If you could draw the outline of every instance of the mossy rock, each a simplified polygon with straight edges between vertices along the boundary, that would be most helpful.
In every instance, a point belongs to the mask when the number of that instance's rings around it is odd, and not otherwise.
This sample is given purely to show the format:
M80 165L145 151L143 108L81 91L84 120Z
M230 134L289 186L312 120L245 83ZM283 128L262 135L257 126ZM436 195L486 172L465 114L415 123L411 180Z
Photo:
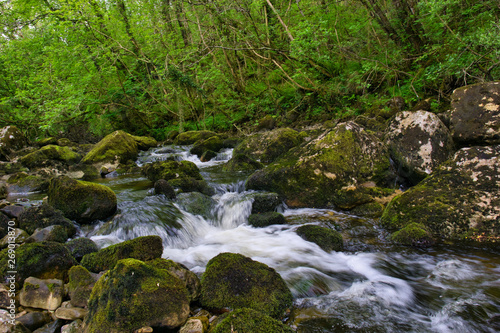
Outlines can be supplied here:
M335 205L335 199L339 204L343 189L373 181L377 186L384 186L391 181L390 161L388 151L380 140L366 131L358 124L351 122L338 124L334 129L328 130L318 137L301 146L292 149L286 154L262 170L257 171L248 178L246 184L246 189L262 190L274 192L285 198L285 203L290 207L330 207Z
M157 142L154 138L146 136L132 136L132 137L136 142L137 146L139 150L147 150L150 148L156 147L158 143Z
M36 141L35 143L40 147L41 147L49 145L57 145L58 139L54 137L47 137L49 138L44 138Z
M188 193L182 193L178 195L176 200L179 205L186 211L195 215L200 215L207 219L213 219L214 217L213 211L217 204L217 202L209 196L202 193L196 192L190 192Z
M82 266L78 265L72 267L69 271L68 275L69 275L68 293L70 298L71 305L75 307L79 307L86 308L92 291L93 287L97 280L96 276L91 273L85 268Z
M89 182L75 180L65 176L52 179L48 193L48 203L55 208L61 210L66 217L70 219L75 220L80 223L88 223L100 219L105 219L113 215L117 208L117 199L115 194L111 189L106 186Z
M209 138L218 135L215 132L202 130L203 131L189 131L178 134L175 138L174 142L178 145L188 145L193 144L198 141L201 140L207 139Z
M392 234L390 238L393 242L401 244L410 246L423 247L428 246L434 243L433 238L431 234L423 224L417 223L411 223L400 230Z
M84 323L84 333L108 333L131 332L144 326L159 327L171 329L179 327L187 320L189 313L189 303L187 290L183 282L171 273L163 269L158 269L136 259L126 259L118 261L116 266L101 277L93 288L89 301L89 312Z
M278 193L256 193L252 195L253 202L252 200L252 209L251 213L256 214L270 212L274 212L281 203Z
M36 229L32 235L28 238L27 238L25 242L28 243L47 241L51 241L55 242L64 243L68 240L68 236L66 228L60 225L52 225L50 226Z
M207 162L217 157L217 152L211 150L207 150L201 155L200 160L202 162Z
M23 244L16 249L16 254L15 269L10 268L7 248L0 253L0 275L2 278L2 283L7 283L6 278L9 276L8 271L16 271L15 277L17 285L21 286L24 280L30 276L42 279L59 279L67 282L68 271L71 267L77 264L76 260L72 256L68 249L62 244L54 242L41 242L35 243Z
M20 159L21 164L29 168L36 168L48 166L53 165L55 161L61 162L66 165L76 164L82 157L77 153L67 147L63 147L55 145L47 145L34 152L33 152L22 157Z
M85 255L92 253L97 252L99 249L96 243L90 239L85 237L81 237L79 238L73 239L69 241L65 244L70 251L73 256L79 263Z
M0 160L0 176L12 174L20 172L29 172L29 170L20 163L14 162L16 163L6 162L1 162Z
M91 181L97 179L101 177L98 170L93 166L92 165L82 164L77 164L75 165L71 165L69 168L68 172L66 173L70 178L79 179L86 181Z
M277 123L275 117L274 119L271 115L267 115L262 118L258 120L258 124L256 127L256 131L269 130L271 130L275 128Z
M255 159L259 160L264 163L268 163L272 162L292 148L300 144L302 140L298 132L289 128L282 128L263 133L256 133L245 139L235 148L233 154L235 155L243 154Z
M253 260L240 254L228 253L222 253L211 259L208 263L201 280L202 286L200 301L203 307L215 309L221 309L227 307L231 309L247 308L251 308L273 317L278 318L282 317L286 309L292 306L293 297L285 282L275 270L262 263Z
M215 327L208 332L213 333L234 333L232 332L245 333L265 332L274 333L292 333L296 331L281 322L256 310L246 308L239 309L226 313L219 318Z
M112 269L120 259L133 258L144 261L160 258L163 253L163 248L162 239L158 236L143 236L104 248L96 252L84 255L84 256L80 264L92 272L98 273L105 270Z
M286 220L284 216L281 214L277 212L264 212L266 213L256 214L251 214L248 219L248 223L254 227L266 227L271 225L280 224L286 224Z
M316 225L303 225L296 230L296 233L302 238L310 242L314 242L319 246L326 252L337 251L342 251L343 247L343 242L342 235L337 231L330 228L320 226Z
M187 161L163 161L161 162L156 162L147 164L143 167L142 172L147 178L153 182L155 182L160 179L169 180L184 178L192 178L196 180L203 180L198 168L193 162Z
M154 191L156 195L164 195L168 198L173 200L176 196L176 194L174 189L167 181L163 179L158 179L154 184Z
M373 218L378 218L382 216L385 206L378 202L373 201L375 202L370 202L356 207L350 211L351 214L364 217Z
M16 173L9 177L7 181L9 185L9 192L25 193L28 192L43 192L47 190L51 181L46 179L46 178L34 175L29 175L25 172L20 172Z
M252 171L264 168L264 164L252 158L246 154L242 153L233 154L232 158L223 166L223 170L231 172L238 171Z
M10 231L0 240L0 249L6 248L9 244L13 243L19 245L23 243L29 238L29 234L27 234L24 230L17 228L13 228L11 229L6 229ZM14 242L12 242L12 238L15 238Z
M30 207L22 212L19 217L18 220L19 227L25 230L30 234L34 233L36 229L50 227L48 226L58 225L62 226L65 230L69 238L76 234L76 228L72 221L68 219L58 210L47 204L41 204L43 205Z
M6 184L4 183L0 183L0 200L7 198L8 193Z
M199 156L197 157L201 157L204 153L208 151L217 152L221 149L223 148L223 140L218 136L212 136L212 137L205 139L197 141L194 145L192 149L191 147L190 153Z
M94 148L83 158L82 163L91 164L95 164L110 163L118 165L120 163L124 163L130 160L136 161L138 154L138 147L136 139L132 135L120 130L112 133L103 138L100 142L96 144Z

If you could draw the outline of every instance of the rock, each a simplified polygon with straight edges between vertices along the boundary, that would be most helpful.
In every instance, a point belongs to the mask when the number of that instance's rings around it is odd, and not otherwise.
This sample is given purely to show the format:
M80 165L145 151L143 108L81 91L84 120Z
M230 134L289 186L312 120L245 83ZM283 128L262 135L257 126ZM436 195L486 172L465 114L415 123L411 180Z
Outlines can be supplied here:
M342 251L343 247L343 241L342 236L340 233L333 229L316 225L304 225L298 228L296 232L300 237L310 242L313 242L320 246L325 252L338 251Z
M231 172L238 171L252 171L264 168L264 164L261 163L250 157L246 154L241 153L233 154L232 158L223 166L223 170Z
M34 312L29 312L17 318L17 320L23 324L26 328L32 331L37 329L52 321L52 317L48 311L38 312L40 311L32 311Z
M8 288L10 288L10 286L2 284L0 284L0 308L5 309L7 309L11 302L12 297L9 296L9 295L12 291ZM14 290L15 290L15 288L11 289Z
M141 327L141 328L134 331L134 333L151 333L153 332L153 328L149 326L144 326L146 327Z
M273 269L262 263L253 260L240 254L228 253L222 253L211 259L208 263L205 272L202 277L202 285L200 301L201 305L205 308L221 309L227 307L232 309L247 308L251 308L276 318L281 318L287 308L291 307L293 299L292 295L286 284L279 274Z
M179 333L204 333L208 331L208 327L209 323L207 318L203 317L199 318L189 318L185 324L183 325L179 331Z
M268 212L274 212L281 203L281 201L277 193L257 193L252 196L253 201L252 204L252 209L251 213L256 214Z
M164 194L166 197L170 199L175 199L176 195L174 188L164 179L158 179L154 184L154 190L156 195Z
M398 231L393 233L390 238L393 242L398 243L404 245L421 247L426 246L432 245L434 243L433 238L431 234L423 224L417 223L411 223Z
M64 294L64 286L63 281L56 279L49 279L45 280L32 277L28 277L24 282L19 298L21 306L27 307L38 308L53 311L57 309L61 305Z
M178 134L175 138L175 144L180 145L188 145L193 144L198 141L201 140L207 139L209 138L217 135L217 133L209 131L188 131Z
M9 226L9 222L12 220L0 211L0 237L2 237L2 238L7 235L8 228ZM15 226L15 222L13 220L11 223L11 226Z
M113 215L117 208L117 199L115 193L110 189L103 185L82 181L75 180L65 176L52 179L48 193L48 203L55 208L61 210L64 215L68 218L76 221L80 223L88 223L100 219L105 219Z
M267 213L255 214L251 214L248 219L248 223L254 227L266 227L271 225L280 224L286 224L286 222L285 217L281 214L277 212L265 212Z
M68 293L70 298L70 302L72 306L86 308L89 300L92 289L99 277L97 274L90 273L87 269L82 266L78 265L79 266L73 266L69 271L69 276Z
M51 241L55 242L64 243L67 241L68 237L66 230L63 226L59 225L53 225L48 227L36 229L34 233L28 238L27 238L25 242L28 243L47 241Z
M180 327L188 318L190 309L187 290L183 282L175 276L165 270L155 268L135 259L125 259L119 261L114 268L103 275L94 286L89 302L89 313L84 322L85 328L84 332L131 332L144 326L161 327L170 329Z
M382 115L388 118L389 118L396 113L400 112L404 110L406 106L406 102L403 97L399 96L395 96L386 103L390 110L390 113L386 113Z
M371 182L375 185L386 186L394 181L390 169L390 161L388 152L380 140L368 133L358 124L351 122L338 124L334 129L325 131L322 135L302 146L294 149L262 170L253 173L246 182L246 189L262 190L274 192L285 198L285 203L290 207L324 207L333 206L338 199L342 199L343 189L354 187L357 188L366 183Z
M82 308L76 307L59 307L55 312L55 317L59 319L68 320L69 320L73 321L78 319L82 319L88 314L88 310Z
M55 165L54 164L55 161L60 162L64 165L69 165L77 163L82 157L69 148L67 147L62 147L54 145L48 145L43 147L38 150L28 154L20 158L20 163L25 166L31 169L34 168L38 168Z
M61 331L61 333L79 333L83 331L83 324L82 320L79 319L74 321L69 324L62 326Z
M256 131L269 130L271 130L276 127L276 121L271 115L267 115L259 120L258 119L258 124L256 127Z
M410 181L411 184L416 184L430 174L442 163L449 159L454 154L454 144L450 131L435 114L425 111L419 111L413 112L405 111L397 114L390 122L386 130L385 141L388 147L392 158L396 163L399 174Z
M54 137L50 137L46 138L40 139L35 142L39 147L41 147L49 145L57 145L58 139Z
M25 242L29 237L29 235L24 230L17 228L12 228L7 234L7 235L0 240L0 249L6 248L9 244L14 243L12 244L21 244ZM15 241L11 242L14 237Z
M198 192L190 192L188 193L182 193L177 196L177 203L186 211L195 215L200 215L207 219L214 219L214 214L213 210L216 208L217 202L209 196Z
M209 332L212 333L229 333L236 332L240 333L261 332L286 333L293 333L294 330L273 318L253 309L243 308L222 315L216 327Z
M154 138L145 136L132 136L132 137L136 142L137 146L139 150L147 150L150 148L156 147L158 143L157 142Z
M58 320L53 321L34 331L32 332L35 333L59 333L62 327L66 321L60 319L56 319Z
M65 245L70 251L72 255L77 261L81 261L82 258L87 254L93 253L98 251L99 249L96 243L90 239L85 237L81 237L68 241Z
M355 207L354 209L350 210L350 213L354 215L359 216L370 218L380 218L384 210L384 205L378 202L368 202L370 203L363 204Z
M73 165L69 166L69 170L64 174L71 178L75 179L79 179L83 180L88 181L94 180L100 178L100 176L99 172L94 166L85 164L75 164L77 165Z
M202 155L200 158L200 161L203 162L207 162L217 157L217 153L211 150L206 150Z
M450 130L456 143L461 146L496 144L500 144L500 82L490 82L466 86L456 89L451 96L451 107Z
M0 161L0 176L12 174L19 172L25 172L29 171L27 168L23 167L20 163L14 162L4 162Z
M241 144L242 139L238 137L230 137L223 140L223 148L235 148L240 142Z
M211 137L206 139L198 140L194 145L192 149L191 147L190 153L199 156L197 157L201 157L204 153L208 151L217 152L221 149L223 148L223 140L218 136L213 136Z
M112 165L116 168L121 163L125 163L129 160L135 161L137 159L139 150L136 139L131 135L123 131L119 130L108 135L95 145L95 147L82 159L82 163L95 165L98 169L102 166L106 164Z
M67 235L66 239L76 234L76 227L69 219L65 218L61 211L54 209L53 207L46 204L41 204L43 205L31 207L25 210L20 214L18 219L19 227L27 231L28 233L33 234L37 229L41 229L57 225L63 227Z
M8 185L8 192L13 193L42 192L47 190L50 182L44 177L33 175L29 175L24 172L19 172L9 177L7 181Z
M105 270L112 269L120 259L134 258L143 261L159 258L163 255L163 248L162 239L158 236L143 236L104 248L97 252L85 255L80 264L92 272L98 273Z
M20 205L10 205L0 209L0 213L1 212L10 218L13 218L18 219L23 212L25 211L25 207Z
M431 175L415 186L393 199L386 208L381 218L381 224L388 229L395 231L403 228L412 223L420 223L437 239L476 241L488 243L496 243L500 238L500 174L498 168L500 164L500 145L488 147L474 147L460 149L450 160L443 164Z
M302 140L298 132L289 128L280 128L278 129L263 133L256 133L243 140L233 151L233 155L244 154L254 159L259 160L264 163L268 163L272 162L292 148L300 144Z
M12 314L5 310L0 310L0 333L31 333L31 331L25 327L22 323L16 320L14 320L14 325L10 324L12 319L11 315Z
M68 276L68 270L73 266L77 264L67 248L63 244L52 242L41 242L35 243L24 244L18 247L15 252L16 256L15 268L13 270L9 265L8 261L9 259L8 254L5 250L0 253L0 276L3 283L7 283L10 275L6 272L14 270L18 273L15 274L15 281L19 288L27 277L34 277L42 279L57 279L66 281Z
M13 126L8 126L0 129L0 161L10 161L10 156L14 151L19 150L23 148L27 145L28 141L24 135L17 127Z
M0 200L8 198L7 197L7 193L8 195L7 188L7 187L5 183L0 183Z

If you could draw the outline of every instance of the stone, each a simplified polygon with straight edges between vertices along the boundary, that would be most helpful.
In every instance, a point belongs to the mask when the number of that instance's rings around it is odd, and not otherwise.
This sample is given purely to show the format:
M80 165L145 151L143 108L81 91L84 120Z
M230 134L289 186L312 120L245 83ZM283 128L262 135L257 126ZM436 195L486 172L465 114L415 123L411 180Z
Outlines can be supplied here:
M68 324L61 327L61 333L81 333L83 329L83 324L82 320L78 319Z
M199 156L197 157L201 157L203 156L205 152L210 151L215 152L215 153L219 151L223 148L223 140L218 136L212 136L212 137L205 139L199 140L195 142L193 147L191 148L190 153Z
M251 214L248 219L248 223L254 227L266 227L271 225L280 224L286 224L286 220L284 216L280 213L276 212L265 212L267 213L255 214Z
M8 192L13 193L43 192L47 190L50 182L44 177L33 175L29 175L24 172L19 172L10 176L7 181L8 185Z
M94 148L89 152L85 156L82 160L82 163L95 165L98 169L106 164L113 165L115 169L120 163L125 163L129 160L135 161L137 159L139 150L137 143L133 136L123 131L119 130L112 133L103 138L100 142L96 144Z
M18 228L14 228L9 231L7 235L0 240L0 249L6 248L9 244L21 244L25 242L29 237L29 235L23 230ZM15 241L13 243L12 241L14 237Z
M258 120L258 124L256 127L256 131L269 130L271 130L275 128L276 126L276 120L270 115L266 115L266 116Z
M232 158L223 166L223 170L228 172L243 171L253 171L264 168L264 164L243 153L239 153L233 154Z
M52 317L48 311L33 311L25 314L17 318L17 320L23 324L26 328L32 331L33 331L39 328L52 321Z
M30 277L25 280L19 297L21 306L37 308L54 311L61 305L64 294L64 286L63 281L56 279L46 279L46 280Z
M24 135L17 127L13 126L8 126L0 129L0 161L10 161L10 156L14 151L19 150L25 147L28 143L28 141Z
M457 89L453 93L451 97L451 106L450 129L454 140L460 146L487 145L500 143L500 82L489 82L465 86Z
M168 198L173 200L176 196L176 194L174 188L169 184L167 180L163 179L158 179L154 184L154 190L156 195L164 195Z
M55 317L59 319L68 320L69 320L73 321L78 319L82 319L88 314L88 310L82 308L76 307L59 307L55 312Z
M387 127L385 137L385 142L388 147L392 159L395 161L398 172L404 178L409 180L413 186L430 174L442 163L449 159L455 151L453 140L450 132L440 119L433 113L419 110L415 112L405 111L397 114L392 118Z
M31 331L27 328L20 322L16 320L14 320L14 325L10 325L11 319L12 321L11 315L8 311L4 310L0 310L0 333L30 333Z
M417 223L411 223L406 226L400 230L393 233L390 237L393 242L398 243L403 245L419 247L426 247L432 245L434 242L432 235L423 224Z
M262 263L253 260L240 254L228 253L221 253L209 261L201 280L202 287L201 291L200 304L205 308L219 309L226 308L234 309L247 308L251 308L276 318L281 318L287 309L292 306L293 297L285 282L275 270Z
M8 194L7 185L5 183L1 182L0 183L0 200L2 199L6 199Z
M131 332L146 326L172 329L180 327L187 319L190 311L189 306L188 293L184 284L181 280L166 270L154 268L141 261L134 259L125 259L119 261L115 266L101 277L94 287L89 302L89 313L84 322L85 328L84 333L97 332Z
M178 134L175 138L175 144L180 145L188 145L193 144L198 141L201 140L207 139L209 138L217 135L217 133L210 131L206 131L202 130L204 131L188 131Z
M59 225L54 225L44 228L40 228L36 229L34 233L29 237L27 238L25 242L28 243L47 241L51 241L55 242L64 243L67 241L68 237L67 231L63 226Z
M73 239L69 241L65 244L70 251L73 257L79 262L81 261L83 257L87 254L93 253L98 251L99 249L96 243L92 240L88 238L84 237Z
M217 204L217 202L211 197L207 195L197 192L190 192L188 193L182 193L177 196L176 201L178 205L183 209L188 212L195 215L200 215L207 219L214 219L214 210Z
M205 321L201 318L189 318L185 324L183 325L179 331L179 333L204 333L208 331L208 319L205 319Z
M103 185L82 181L75 180L65 176L61 176L56 178L52 179L48 193L48 204L57 209L61 210L64 216L79 223L89 223L98 219L102 220L111 216L116 212L117 206L117 199L115 193L108 187Z
M252 332L262 332L285 333L294 333L293 329L287 326L280 321L275 319L256 310L245 308L243 309L239 309L223 314L214 328L209 331L213 333Z
M68 237L74 236L76 232L76 228L72 221L66 218L61 211L57 210L47 204L43 204L41 205L31 207L25 210L20 214L18 219L19 227L27 231L28 233L33 234L37 229L41 229L52 226L58 225L63 227Z
M270 212L274 212L281 203L278 193L257 193L252 196L252 209L251 213L256 214Z
M163 251L162 239L158 236L143 236L104 248L96 252L85 255L81 261L81 265L92 272L98 273L102 271L112 269L117 262L122 259L133 258L144 261L161 258Z
M10 205L0 209L0 211L10 218L14 218L18 219L25 209L25 207L20 205Z
M68 165L75 164L83 158L77 153L68 147L63 147L55 145L48 145L43 147L38 150L28 154L20 158L19 160L22 165L31 169L36 168L40 168L55 165L55 162L60 162L64 165Z
M53 321L34 331L32 332L35 333L59 333L62 327L65 323L66 321L60 319L56 319L58 320Z
M342 235L337 231L330 228L320 226L316 225L304 225L298 228L296 232L300 237L310 242L314 242L319 246L326 252L337 251L343 251L343 242Z
M70 298L70 302L72 306L85 308L88 304L88 300L90 296L92 289L95 284L100 276L96 274L90 273L87 269L82 266L78 265L79 266L73 266L69 271L69 275L68 294Z

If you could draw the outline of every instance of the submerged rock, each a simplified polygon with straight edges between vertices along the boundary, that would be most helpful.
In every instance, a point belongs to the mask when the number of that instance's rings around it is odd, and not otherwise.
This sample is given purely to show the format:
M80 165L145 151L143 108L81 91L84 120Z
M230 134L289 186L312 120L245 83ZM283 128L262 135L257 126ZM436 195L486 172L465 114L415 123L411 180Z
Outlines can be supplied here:
M101 277L95 285L89 301L89 313L84 322L84 332L131 332L145 326L161 327L170 329L179 327L187 320L189 313L189 303L187 290L183 282L177 277L165 270L155 268L141 261L134 259L125 259L119 261L116 266Z
M202 277L202 286L200 302L204 307L217 309L221 309L227 307L231 309L247 308L251 308L276 318L281 318L287 308L291 307L293 298L291 293L286 284L279 274L273 269L262 263L253 260L240 254L228 253L222 253L211 259L208 263L205 272Z
M310 242L313 242L320 246L325 252L338 251L343 251L343 242L342 235L337 231L329 228L316 225L303 225L296 230L296 233L302 238Z
M164 194L167 198L171 199L175 199L176 195L174 188L164 179L158 179L154 184L154 190L155 194L159 195Z
M104 219L113 215L117 208L117 199L115 193L110 189L103 185L82 181L75 180L65 176L52 179L48 193L48 203L55 208L61 210L66 217L70 219L75 220L80 223L88 223L98 219Z
M210 332L213 333L228 333L239 332L243 333L260 332L285 333L293 333L294 330L277 320L256 310L247 308L239 309L222 315L217 324Z

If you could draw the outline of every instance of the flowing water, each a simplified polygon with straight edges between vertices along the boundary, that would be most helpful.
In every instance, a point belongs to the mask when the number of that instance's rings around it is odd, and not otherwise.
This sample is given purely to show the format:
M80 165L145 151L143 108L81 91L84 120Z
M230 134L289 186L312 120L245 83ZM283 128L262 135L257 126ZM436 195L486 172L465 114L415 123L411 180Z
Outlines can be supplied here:
M302 332L500 332L500 260L497 251L491 249L457 248L451 245L426 249L414 249L397 246L386 241L387 233L378 227L376 221L326 209L290 209L279 207L289 224L257 228L247 225L247 219L250 214L254 192L244 190L244 181L249 174L222 172L222 166L231 156L231 149L220 153L216 160L204 163L189 153L189 147L163 147L153 149L141 155L137 161L139 165L169 158L192 161L197 164L203 176L216 191L212 198L205 198L207 209L203 212L193 210L191 203L200 198L199 194L183 194L173 201L152 193L150 180L137 175L131 175L104 179L99 182L112 188L117 195L119 212L111 219L82 229L79 234L90 237L102 247L144 235L160 235L164 244L163 257L182 263L198 274L202 274L208 261L219 253L226 252L240 253L275 268L286 281L295 297L294 308L287 323ZM295 233L295 229L304 224L318 224L335 228L343 234L345 247L343 252L325 252L315 244L305 241Z

